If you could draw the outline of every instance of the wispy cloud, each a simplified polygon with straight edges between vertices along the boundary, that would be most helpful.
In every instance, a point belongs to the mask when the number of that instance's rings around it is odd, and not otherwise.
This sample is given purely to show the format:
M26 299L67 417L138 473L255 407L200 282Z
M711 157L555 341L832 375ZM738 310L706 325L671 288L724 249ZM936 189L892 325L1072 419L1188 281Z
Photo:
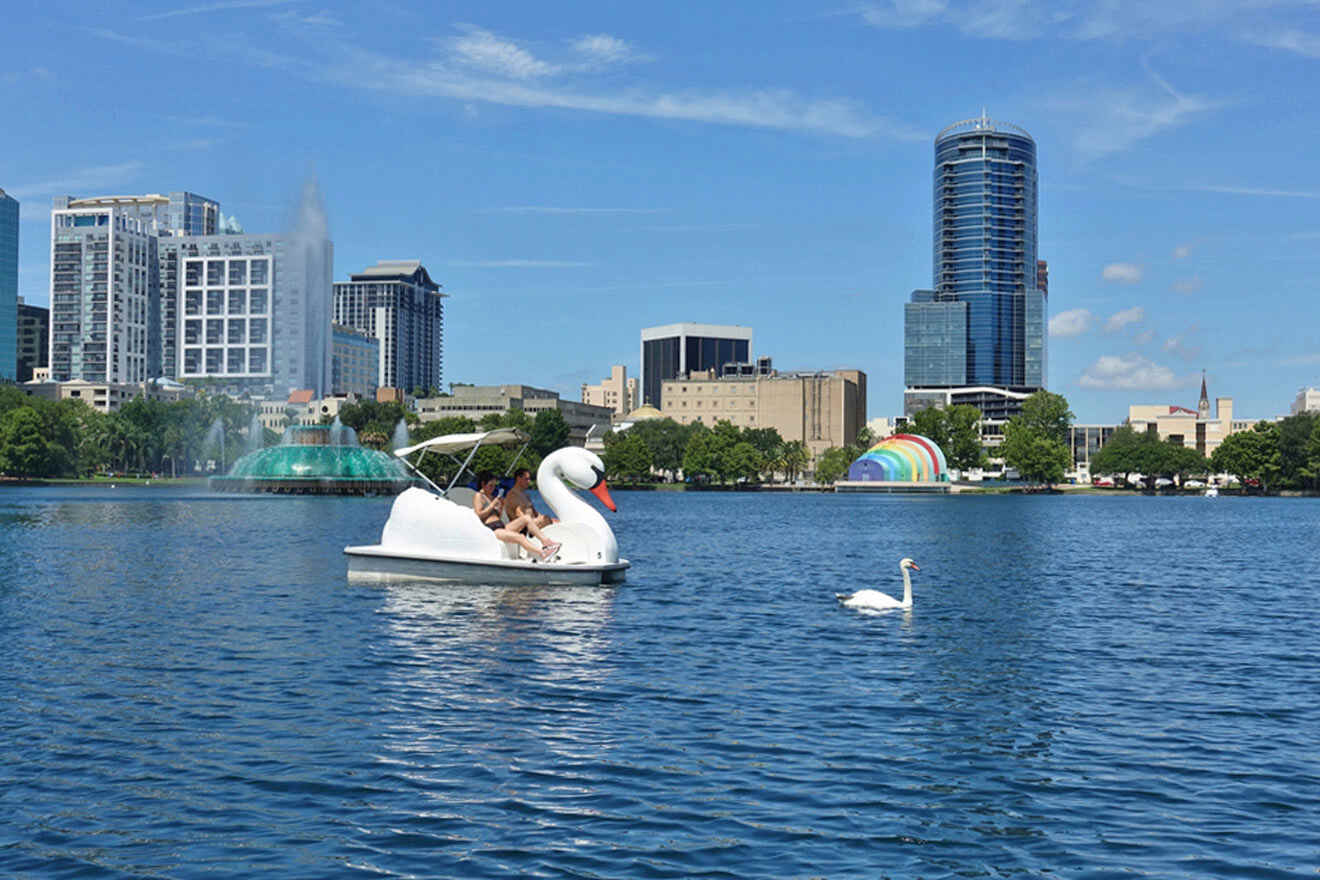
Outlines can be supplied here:
M1174 291L1188 296L1201 290L1203 286L1203 280L1198 276L1193 276L1192 278L1175 280L1171 286Z
M46 80L52 78L52 73L47 67L37 66L25 70L0 73L0 85L11 85L30 80Z
M1085 388L1108 390L1166 390L1184 386L1187 378L1181 379L1169 368L1136 354L1101 356L1085 369L1078 383Z
M594 35L585 35L573 41L572 47L579 55L585 57L587 65L612 65L649 60L649 56L639 52L626 41L608 34L596 34Z
M1276 188L1207 184L1185 186L1181 189L1188 191L1229 194L1233 195L1311 199L1320 199L1320 191L1280 189Z
M534 214L547 215L607 215L630 214L657 214L663 212L659 209L616 207L573 207L529 205L519 205L487 209L486 213Z
M1174 248L1173 257L1176 260L1180 260L1185 259L1191 255L1192 251L1192 245L1179 245Z
M1107 265L1102 269L1102 278L1106 281L1127 284L1139 283L1144 275L1144 270L1139 264L1120 262Z
M474 28L458 38L440 44L442 56L425 62L396 53L379 53L342 41L331 46L323 60L284 57L283 66L306 77L346 87L420 98L430 97L525 108L567 110L587 113L797 131L855 138L879 138L917 142L927 140L929 132L873 113L852 100L807 98L783 88L673 91L640 85L603 90L591 87L582 70L565 63L546 61L514 41Z
M1279 361L1279 365L1284 366L1307 366L1315 364L1320 364L1320 353L1311 353L1302 355L1290 357Z
M1253 31L1246 36L1247 41L1259 45L1295 53L1310 58L1320 58L1320 36L1294 28L1284 28L1266 31Z
M921 27L948 27L970 37L1019 41L1036 38L1055 40L1108 41L1148 40L1173 31L1204 31L1218 29L1230 38L1307 54L1320 51L1314 36L1296 29L1281 28L1277 24L1279 13L1289 8L1310 9L1312 0L1251 0L1247 2L1177 2L1151 3L1144 0L1104 0L1092 3L1051 0L866 0L851 10L867 24L883 29L911 29Z
M1186 361L1194 360L1200 357L1202 350L1200 346L1189 341L1186 334L1180 334L1166 340L1162 347L1163 351Z
M276 12L272 16L276 21L297 26L323 28L343 26L343 21L332 14L327 10L322 10L318 12L307 14L292 10Z
M202 127L225 128L249 128L250 123L243 121L230 120L215 116L207 115L200 116L168 115L164 117L167 121L179 124Z
M182 42L155 39L129 34L125 34L105 28L88 28L86 32L99 38L137 49L178 56L187 55L189 50Z
M133 180L144 167L142 161L131 161L112 165L95 166L67 171L59 175L42 181L20 185L7 190L12 197L21 200L28 199L47 198L57 195L77 195L93 190L104 190L124 185Z
M1118 312L1110 316L1105 325L1105 332L1110 333L1116 332L1127 326L1139 323L1145 318L1144 307L1136 306Z
M1179 91L1146 64L1142 64L1147 76L1147 82L1129 86L1108 86L1091 81L1074 84L1067 92L1057 93L1044 102L1048 111L1074 120L1073 150L1083 162L1092 162L1130 149L1141 142L1182 126L1228 105L1229 101Z
M452 267L463 268L547 268L554 269L591 267L594 263L579 261L544 260L531 259L504 259L500 260L452 261L447 264Z
M1064 338L1078 336L1089 330L1092 325L1094 317L1090 311L1084 308L1079 308L1061 312L1051 317L1048 327L1050 336Z
M730 223L726 224L689 224L653 225L642 227L645 231L656 232L695 233L729 232L756 229L760 228L758 224L742 223Z
M227 0L220 2L196 6L177 8L139 17L138 21L146 21L159 20L177 17L241 9L263 8L290 4L293 0Z
M450 45L454 58L462 64L496 75L518 79L530 79L554 75L561 71L559 66L538 59L527 50L513 42L499 37L488 31L478 28L469 28L466 33L451 40Z

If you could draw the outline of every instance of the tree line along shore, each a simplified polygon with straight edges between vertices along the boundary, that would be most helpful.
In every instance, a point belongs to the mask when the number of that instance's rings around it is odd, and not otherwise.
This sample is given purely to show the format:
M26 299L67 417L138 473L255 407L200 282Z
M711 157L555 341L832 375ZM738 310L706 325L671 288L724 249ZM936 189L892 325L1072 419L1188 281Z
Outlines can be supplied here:
M11 479L90 480L98 476L197 477L226 470L243 450L278 443L280 435L266 428L254 439L256 403L208 394L171 403L137 398L107 415L78 400L51 401L27 396L19 388L0 386L0 474ZM611 481L621 485L683 484L696 487L775 486L801 485L806 479L823 488L846 476L850 464L880 439L864 428L852 444L825 450L813 461L803 441L787 441L773 428L740 427L724 421L683 425L666 418L638 422L625 431L605 433L603 458ZM1151 489L1163 479L1180 488L1186 480L1227 473L1248 489L1265 493L1320 490L1320 413L1307 412L1231 434L1207 457L1192 449L1122 425L1089 461L1092 475L1113 475L1117 488L1130 488L1129 475L1142 476L1135 488ZM474 419L454 417L424 422L400 403L363 400L340 407L341 424L354 428L363 446L388 448L401 422L408 426L411 444L444 434L512 427L526 430L532 439L520 462L534 471L543 456L568 443L569 429L558 410L546 410L533 417L518 409ZM1074 417L1064 396L1042 390L1023 401L1022 413L1007 423L996 454L1027 483L1044 486L1060 483L1072 464L1067 435ZM961 472L990 465L980 440L979 411L967 405L916 412L904 430L930 438L943 448L949 467ZM514 451L491 446L479 449L471 467L503 474L511 465ZM437 483L453 465L438 457L427 457L422 466Z

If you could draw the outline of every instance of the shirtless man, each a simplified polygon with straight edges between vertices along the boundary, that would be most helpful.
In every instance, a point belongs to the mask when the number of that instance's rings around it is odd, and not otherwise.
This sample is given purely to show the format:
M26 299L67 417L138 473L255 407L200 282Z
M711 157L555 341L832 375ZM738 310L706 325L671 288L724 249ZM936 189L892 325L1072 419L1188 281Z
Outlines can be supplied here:
M482 524L493 531L497 539L507 543L516 543L523 547L529 555L544 561L551 558L559 549L560 545L545 538L531 517L517 514L515 509L509 511L513 514L507 524L502 521L501 511L507 508L506 500L494 497L498 479L491 473L482 473L478 479L479 491L473 496L473 509ZM521 532L525 529L539 539L542 545L539 549Z
M558 521L551 516L539 513L533 505L527 493L530 483L530 471L526 468L519 468L514 475L514 485L506 494L504 503L510 517L517 516L527 516L539 529Z

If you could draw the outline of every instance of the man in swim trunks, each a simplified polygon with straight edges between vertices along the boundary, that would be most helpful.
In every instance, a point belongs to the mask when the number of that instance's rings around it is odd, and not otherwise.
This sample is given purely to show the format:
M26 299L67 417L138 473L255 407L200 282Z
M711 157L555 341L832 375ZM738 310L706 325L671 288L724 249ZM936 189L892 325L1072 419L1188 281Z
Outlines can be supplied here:
M507 492L504 502L504 509L508 511L510 516L527 516L539 529L558 521L549 515L539 513L533 505L527 492L530 486L530 471L526 468L519 468L514 475L514 486Z

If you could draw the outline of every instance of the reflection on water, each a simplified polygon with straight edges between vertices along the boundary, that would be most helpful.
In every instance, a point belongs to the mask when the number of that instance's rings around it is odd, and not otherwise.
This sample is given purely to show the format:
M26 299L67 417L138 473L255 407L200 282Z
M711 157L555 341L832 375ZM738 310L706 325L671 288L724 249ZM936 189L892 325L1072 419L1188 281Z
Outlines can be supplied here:
M246 498L149 491L18 490L0 496L0 797L0 876L191 876L200 865L226 876L337 876L349 870L389 876L926 877L1141 873L1150 876L1310 876L1320 844L1313 732L1320 727L1314 642L1320 587L1307 555L1320 525L1320 505L1285 501L1202 504L1193 499L923 498L619 493L615 532L633 567L619 588L349 584L342 547L376 540L390 499ZM918 560L911 611L864 616L839 606L833 594L868 587L897 593L899 557Z

